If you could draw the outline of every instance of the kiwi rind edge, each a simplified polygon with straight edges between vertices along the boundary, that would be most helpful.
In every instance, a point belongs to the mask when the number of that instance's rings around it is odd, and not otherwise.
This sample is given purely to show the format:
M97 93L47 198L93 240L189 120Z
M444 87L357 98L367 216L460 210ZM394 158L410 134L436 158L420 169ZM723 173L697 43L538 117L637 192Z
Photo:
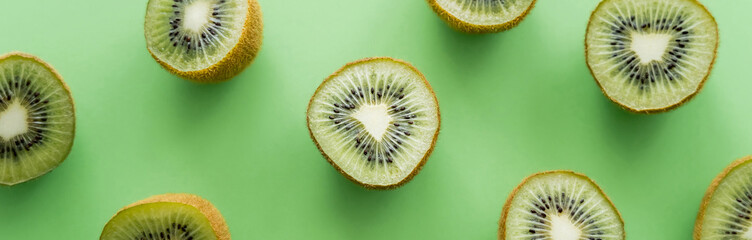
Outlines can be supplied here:
M257 0L248 0L249 5L245 23L238 43L218 62L204 69L193 71L179 71L168 64L162 61L147 47L147 49L153 58L165 69L171 73L180 77L194 82L203 83L217 83L226 81L237 75L253 62L261 48L263 36L263 24L261 8Z
M707 190L702 200L698 214L696 218L696 221L693 233L693 240L699 240L701 236L702 229L702 225L705 215L705 211L710 200L718 186L725 178L730 172L734 170L741 165L748 162L748 161L752 160L752 155L738 159L729 165L720 173L714 178Z
M65 158L61 161L55 166L45 172L41 173L36 177L19 182L8 184L0 183L0 186L12 186L34 180L49 173L50 172L55 169L66 160L72 149L73 144L75 140L76 121L75 106L73 96L68 85L64 81L62 77L57 70L53 68L50 64L35 56L30 54L18 51L14 51L0 56L0 62L1 62L11 57L19 57L23 58L30 59L40 64L51 72L55 77L61 85L64 90L69 97L70 104L72 107L72 119L73 117L72 126L72 131L70 145L63 149Z
M306 114L306 124L309 131L310 138L312 139L318 149L327 161L331 165L346 178L355 183L367 189L380 190L388 190L397 188L405 184L414 178L422 168L433 151L439 134L441 122L441 117L438 100L433 89L423 74L413 65L405 61L388 57L372 57L358 60L348 63L336 71L324 80L319 86L309 101ZM421 160L416 166L411 173L399 182L391 185L374 185L361 182L350 175L337 165L324 151L314 136L310 126L311 121L309 112L314 101L314 98L328 81L339 75L347 69L355 65L380 60L385 60L395 62L407 66L420 77L433 97L437 107L437 128L429 148Z
M516 195L519 190L530 180L535 177L542 175L559 173L572 175L586 180L596 187L597 190L607 201L618 217L618 219L624 227L624 222L622 217L620 213L611 200L603 191L598 184L588 177L586 175L567 170L555 170L553 171L549 171L539 172L531 175L527 177L518 185L514 189L510 194L505 203L503 207L502 213L499 224L498 235L499 240L506 240L505 226L506 220L512 201ZM621 239L626 239L626 233L624 230Z
M698 86L695 92L687 96L680 101L672 105L663 108L647 109L639 110L631 108L619 102L615 99L608 95L603 87L595 77L593 70L588 61L588 51L587 36L590 30L590 24L595 14L604 4L606 2L611 0L602 0L592 12L587 25L587 29L585 33L585 38L584 42L585 46L585 61L594 80L604 95L611 101L620 107L633 113L644 114L651 114L667 112L675 109L694 98L703 88L706 81L709 77L711 73L717 58L717 54L720 41L719 35L720 29L716 28L717 29L715 38L717 39L713 54L713 58L708 68L708 72ZM709 12L705 6L696 0L690 0L706 12L710 17L713 23L717 26L718 25L713 15Z
M199 210L209 221L213 231L218 240L231 240L229 229L224 219L218 209L210 202L196 195L181 193L169 193L165 194L157 195L138 201L127 206L118 211L112 218L113 218L125 210L137 206L150 203L165 202L180 203L192 206Z
M447 11L436 2L436 0L427 0L432 9L438 14L441 19L454 29L461 32L472 34L497 33L508 30L517 26L530 12L534 7L537 1L538 0L533 0L529 7L521 14L512 20L504 23L492 25L478 25L469 23L461 20Z

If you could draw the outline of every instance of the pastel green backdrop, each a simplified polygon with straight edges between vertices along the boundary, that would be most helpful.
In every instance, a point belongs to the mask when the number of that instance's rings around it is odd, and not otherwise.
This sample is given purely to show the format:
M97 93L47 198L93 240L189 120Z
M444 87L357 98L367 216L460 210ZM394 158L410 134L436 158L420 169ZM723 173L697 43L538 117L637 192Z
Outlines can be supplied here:
M200 85L181 80L161 69L144 48L143 23L146 1L36 0L32 1L2 1L0 52L19 50L37 55L55 66L72 89L77 107L77 134L71 155L60 167L42 178L11 188L0 188L0 239L97 239L104 224L119 208L150 195L172 192L196 193L212 201L224 215L235 239L496 239L497 222L508 194L525 176L542 170L569 169L589 175L602 187L622 213L629 239L689 239L702 195L713 177L732 161L752 152L752 98L750 30L752 1L702 1L716 18L722 35L717 63L703 91L691 102L672 112L655 115L634 115L621 110L602 95L585 65L583 43L588 17L599 1L540 0L529 16L516 28L500 34L466 35L450 30L422 0L342 1L260 0L264 17L264 45L255 63L232 81L215 85ZM438 95L442 113L442 128L435 151L420 174L412 182L394 191L368 191L346 180L323 159L308 136L305 119L307 101L324 78L349 61L372 56L389 56L409 61L424 73Z

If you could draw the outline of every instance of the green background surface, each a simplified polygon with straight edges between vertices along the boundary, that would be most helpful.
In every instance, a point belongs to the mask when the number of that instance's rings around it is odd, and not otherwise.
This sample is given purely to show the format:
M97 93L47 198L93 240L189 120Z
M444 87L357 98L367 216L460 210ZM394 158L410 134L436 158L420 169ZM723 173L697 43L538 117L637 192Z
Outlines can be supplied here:
M297 1L260 0L264 17L264 44L256 61L233 81L215 85L199 85L176 78L160 68L144 48L143 19L147 1L40 0L34 1L2 1L0 52L19 50L37 55L57 68L71 88L77 105L77 134L72 152L60 167L39 179L11 188L0 188L0 239L97 239L104 224L121 207L151 195L172 192L196 193L212 201L223 213L235 239L496 239L498 218L508 194L527 175L544 170L569 169L584 173L597 181L622 213L629 239L689 239L702 195L712 179L729 163L752 152L752 97L750 31L752 1L703 1L719 23L721 42L716 65L701 95L676 111L655 115L633 115L618 108L602 95L586 67L583 45L586 23L598 1L540 0L529 16L516 28L500 34L464 35L446 27L423 0L344 1L340 0ZM420 174L410 183L394 191L368 191L346 180L323 159L308 136L305 119L307 101L324 78L349 61L372 56L391 56L409 61L424 73L439 97L443 125L435 151Z

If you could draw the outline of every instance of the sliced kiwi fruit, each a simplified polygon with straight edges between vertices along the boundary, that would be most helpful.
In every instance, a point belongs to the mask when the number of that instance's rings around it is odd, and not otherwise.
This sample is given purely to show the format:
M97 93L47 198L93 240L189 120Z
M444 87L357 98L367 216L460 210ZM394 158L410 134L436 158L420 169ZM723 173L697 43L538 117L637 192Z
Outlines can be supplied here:
M440 115L438 101L431 87L423 75L415 67L403 61L385 57L361 59L346 65L327 78L318 88L309 102L307 113L307 121L310 134L317 147L328 161L347 178L367 188L384 189L399 187L413 178L423 166L432 151L438 135L440 124Z
M75 130L75 113L73 100L69 89L58 72L49 65L37 57L23 53L15 52L0 56L0 185L10 186L36 178L54 169L66 159L71 149L73 143Z
M189 194L164 194L148 198L127 206L118 212L105 226L99 240L219 240L230 240L229 229L219 211L208 201L198 196Z
M492 33L504 31L512 28L518 25L534 7L536 0L428 0L429 6L450 26L459 31L467 33Z
M697 217L693 236L695 240L716 239L752 239L752 200L752 156L747 156L734 162L724 169L711 183L701 203L699 212Z
M260 7L257 0L149 0L144 25L147 48L154 59L170 72L186 79L198 82L218 82L225 81L237 75L252 62L260 49L262 41L262 21Z
M569 171L551 171L534 174L528 177L518 186L514 189L504 206L499 226L498 239L502 240L521 239L531 239L578 240L582 239L593 240L625 240L624 224L620 214L599 186L586 176Z
M695 0L677 0L667 1L645 0L603 0L592 13L587 29L585 44L587 64L598 85L607 97L627 110L640 113L650 113L667 111L675 108L688 101L700 91L709 75L716 57L716 53L719 41L717 23L705 7Z

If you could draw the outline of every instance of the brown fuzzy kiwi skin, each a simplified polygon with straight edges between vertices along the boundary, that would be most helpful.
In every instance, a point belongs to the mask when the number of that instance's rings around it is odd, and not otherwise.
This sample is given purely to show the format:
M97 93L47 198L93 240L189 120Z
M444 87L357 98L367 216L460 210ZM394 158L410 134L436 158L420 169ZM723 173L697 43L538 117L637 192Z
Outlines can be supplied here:
M566 174L575 176L586 180L596 187L597 191L607 200L609 204L615 212L623 227L624 223L622 216L611 200L595 182L584 174L582 174L567 170L555 170L553 171L548 171L536 173L525 178L510 194L505 203L503 207L502 213L499 224L498 235L498 240L505 240L506 238L505 226L506 220L512 201L516 195L519 190L530 180L538 176L550 174ZM621 239L626 239L626 233L624 230Z
M704 219L707 206L715 191L719 185L725 178L730 172L734 170L741 165L746 163L752 160L752 155L750 155L739 159L733 162L714 178L707 190L702 200L698 214L696 218L696 221L693 233L693 240L701 240L702 224Z
M196 208L205 216L207 217L218 240L230 240L231 238L228 226L218 209L210 202L196 195L181 193L169 193L165 194L157 195L138 201L127 206L118 211L112 218L113 218L125 210L137 206L150 203L165 202L186 204ZM101 236L99 240L103 240Z
M604 3L612 0L602 0L599 4L592 12L587 27L584 44L585 44L585 57L588 68L594 80L604 95L611 101L623 109L633 113L642 114L653 114L667 112L675 109L681 106L685 103L693 99L703 88L706 81L709 77L717 57L717 53L720 42L719 31L716 20L706 7L696 0L690 0L706 12L710 17L712 21L716 26L716 45L714 49L713 58L708 69L708 72L698 86L696 91L675 104L663 108L647 109L638 110L625 105L608 95L603 87L595 77L595 73L587 60L589 55L588 52L587 35L590 30L590 23L598 10L604 5Z
M37 179L40 177L45 175L55 169L67 159L67 157L72 149L73 143L75 139L76 121L76 111L73 97L69 87L64 81L61 75L51 65L39 58L33 55L21 52L15 51L0 56L0 62L12 57L19 57L27 59L32 60L42 65L52 73L61 85L69 98L68 99L72 108L72 116L73 120L71 138L72 139L69 145L63 150L65 153L64 155L66 159L64 159L58 163L58 165L50 169L46 172L42 173L36 177L26 180L18 182L12 183L0 183L0 186L5 186L7 187Z
M160 60L147 45L147 49L153 58L165 69L171 73L187 80L199 83L217 83L227 81L242 72L246 67L252 63L260 50L263 38L263 25L261 8L257 0L248 0L249 5L245 23L239 41L228 53L222 60L207 68L195 71L179 71L165 62Z
M489 25L478 25L465 22L450 13L442 7L434 0L426 0L434 12L438 14L441 19L454 29L458 31L470 34L475 34L496 33L508 30L518 25L530 12L534 7L537 1L538 0L533 0L529 7L520 15L510 21L501 24Z
M386 190L395 189L405 184L414 178L423 167L432 153L436 143L440 129L441 123L441 116L439 108L439 103L435 93L424 75L415 67L411 64L402 60L396 59L389 57L373 57L358 60L347 64L339 69L324 80L310 99L306 113L306 121L310 136L318 149L327 161L339 172L349 180L367 189L376 190ZM407 66L414 72L418 74L433 97L437 107L437 118L438 120L436 132L433 137L429 148L421 160L411 173L399 182L391 185L375 185L364 183L359 181L339 167L324 151L314 136L310 126L312 119L310 119L310 110L315 97L327 82L337 76L350 67L356 65L380 60L385 60L395 62Z

